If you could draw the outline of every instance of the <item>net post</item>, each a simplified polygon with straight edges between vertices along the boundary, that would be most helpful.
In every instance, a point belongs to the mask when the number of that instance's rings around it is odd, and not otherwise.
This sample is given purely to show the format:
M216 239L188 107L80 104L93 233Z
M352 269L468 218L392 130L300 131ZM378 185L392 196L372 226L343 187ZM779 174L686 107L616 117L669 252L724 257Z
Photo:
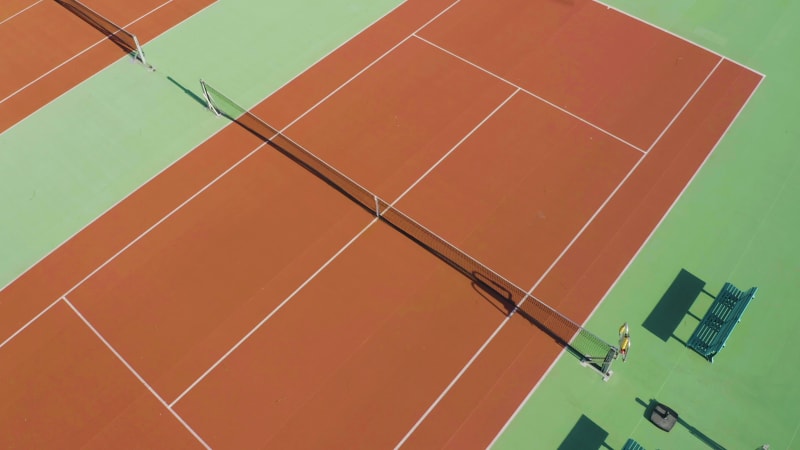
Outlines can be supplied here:
M605 357L602 365L600 370L603 376L603 380L606 381L610 378L612 374L611 367L613 361L617 356L619 351L616 347L610 347Z
M140 60L142 64L147 65L147 62L146 62L144 53L140 45L137 37L133 34L131 34L132 37L135 44L136 50L136 55L135 57Z
M219 117L222 115L219 111L214 105L209 94L207 89L206 84L203 79L200 79L201 91L207 105L207 107L215 116Z
M140 61L151 71L156 71L153 66L147 64L144 53L136 35L118 25L108 18L97 12L91 8L77 0L56 0L56 2L99 31L100 31L110 40L122 48L128 53L132 55L134 59Z
M581 359L581 366L588 367L600 373L604 381L608 381L613 374L611 368L613 361L619 356L619 349L615 347L610 347L604 357L594 357L590 355L584 355ZM598 362L602 359L602 363Z
M374 195L375 205L375 209L376 217L379 218L380 218L380 206L379 199L377 195Z

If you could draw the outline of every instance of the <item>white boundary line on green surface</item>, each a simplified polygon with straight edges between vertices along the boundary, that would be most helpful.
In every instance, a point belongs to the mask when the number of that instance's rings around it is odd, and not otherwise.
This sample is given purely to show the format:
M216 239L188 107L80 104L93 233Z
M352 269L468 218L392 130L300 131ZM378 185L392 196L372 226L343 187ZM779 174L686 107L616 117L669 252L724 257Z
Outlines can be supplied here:
M28 10L41 3L44 0L37 0L35 3L31 4L23 9L0 21L0 25L2 25L8 21L23 13Z
M106 36L80 51L54 67L50 69L35 79L29 82L4 98L0 100L0 105L41 80L82 55L99 45L108 41L108 37ZM168 0L165 2L124 26L121 28L127 28L146 17L162 8L172 2L174 0ZM77 85L65 92L66 93L73 89ZM13 125L6 130L13 128ZM22 118L18 123L26 118ZM101 72L106 69L105 68L101 70ZM48 104L54 100L53 98ZM117 60L124 58L126 57L122 57Z
M608 296L640 254L666 219L695 179L739 117L767 77L763 74L761 79L747 98L712 148L683 188L641 245L625 266L594 308L587 317L583 324L585 326L608 297ZM545 378L563 355L563 350L553 362L547 370L537 382L487 447L491 448L504 433L516 417L528 402Z

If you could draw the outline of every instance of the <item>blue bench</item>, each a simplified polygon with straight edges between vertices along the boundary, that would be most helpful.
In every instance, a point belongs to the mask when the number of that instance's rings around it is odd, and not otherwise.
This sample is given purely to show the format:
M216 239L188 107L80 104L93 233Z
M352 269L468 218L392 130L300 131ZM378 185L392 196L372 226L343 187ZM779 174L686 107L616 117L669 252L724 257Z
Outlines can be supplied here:
M713 358L725 345L735 326L740 320L747 306L754 298L757 291L756 286L744 292L729 283L725 283L719 294L715 298L711 306L703 317L687 343L688 347L693 349L713 363Z

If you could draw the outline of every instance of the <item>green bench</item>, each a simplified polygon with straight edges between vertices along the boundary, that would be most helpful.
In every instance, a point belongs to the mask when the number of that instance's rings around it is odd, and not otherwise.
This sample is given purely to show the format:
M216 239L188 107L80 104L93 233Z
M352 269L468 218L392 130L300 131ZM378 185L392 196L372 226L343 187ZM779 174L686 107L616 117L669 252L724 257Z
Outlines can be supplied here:
M640 444L636 441L630 438L629 438L624 445L621 450L645 450L645 448Z
M754 287L746 291L741 291L729 283L725 283L719 294L715 298L711 306L703 317L687 343L688 347L693 349L713 363L713 358L725 345L736 324L740 321L745 309L755 296L758 288Z

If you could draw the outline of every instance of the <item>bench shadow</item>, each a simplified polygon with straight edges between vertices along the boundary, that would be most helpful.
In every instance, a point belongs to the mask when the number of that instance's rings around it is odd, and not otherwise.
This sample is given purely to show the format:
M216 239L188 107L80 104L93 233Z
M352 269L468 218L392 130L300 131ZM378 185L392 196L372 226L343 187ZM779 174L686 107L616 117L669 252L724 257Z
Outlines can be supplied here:
M670 336L685 345L687 344L675 336L675 332L680 323L687 314L700 321L699 317L689 311L692 306L701 293L709 294L704 288L706 283L685 269L681 269L669 287L641 326L666 343Z
M560 450L567 450L582 449L589 450L606 449L611 450L611 448L605 441L609 433L586 416L582 414L576 423L557 449Z
M707 447L713 450L727 450L726 448L680 417L678 412L677 423L688 430L688 431ZM650 399L648 403L637 397L636 402L645 408L644 413L644 417L649 421L652 411L659 402L654 399Z

